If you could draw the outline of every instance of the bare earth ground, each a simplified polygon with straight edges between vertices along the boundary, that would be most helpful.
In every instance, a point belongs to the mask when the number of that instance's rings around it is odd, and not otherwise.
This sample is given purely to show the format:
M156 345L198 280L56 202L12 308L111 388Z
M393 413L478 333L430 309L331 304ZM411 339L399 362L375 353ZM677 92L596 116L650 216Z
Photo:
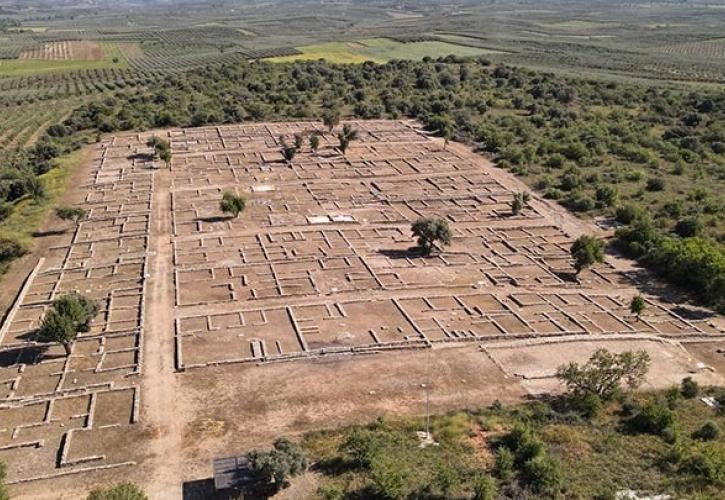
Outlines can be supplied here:
M94 484L130 479L139 482L153 499L207 498L211 458L268 445L275 437L371 420L382 415L420 415L424 408L423 382L431 386L431 408L437 412L519 400L529 394L560 389L552 375L559 363L585 360L595 348L648 350L654 360L647 387L665 387L692 373L701 383L722 384L725 370L723 318L689 306L672 307L667 289L646 285L648 308L639 322L628 313L628 300L639 291L632 279L641 275L631 262L610 256L605 264L574 277L567 249L577 234L605 232L536 197L520 216L509 216L508 200L526 186L464 147L426 137L412 121L354 122L361 135L343 158L332 135L324 133L319 154L303 148L290 166L280 160L278 136L322 128L318 123L252 124L154 132L171 140L174 157L170 169L149 159L146 140L152 133L120 135L90 148L88 161L64 202L85 205L91 216L76 230L49 237L34 255L44 257L0 333L0 459L8 462L11 491L16 498L80 498ZM53 297L68 291L82 291L103 305L92 331L82 336L68 360L56 346L43 355L29 337ZM421 215L435 215L449 219L455 235L450 247L426 259L411 249L410 223ZM232 188L248 197L247 209L235 220L219 212L221 192ZM38 259L25 258L3 284L17 290ZM285 493L286 498L304 498L315 490L313 474Z

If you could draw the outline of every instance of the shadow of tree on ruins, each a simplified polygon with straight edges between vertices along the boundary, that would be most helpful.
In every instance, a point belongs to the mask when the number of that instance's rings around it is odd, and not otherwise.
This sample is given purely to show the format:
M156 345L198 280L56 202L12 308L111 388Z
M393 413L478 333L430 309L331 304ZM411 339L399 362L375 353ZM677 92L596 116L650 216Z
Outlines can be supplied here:
M716 317L716 315L714 312L707 310L690 308L682 305L677 306L672 308L672 312L673 312L682 318L686 320L704 320Z
M579 284L579 275L574 271L553 270L553 274L566 283L575 284Z
M67 233L69 229L65 228L65 229L54 230L40 231L35 231L30 234L35 238L40 238L54 236L59 236Z
M384 249L378 250L378 253L390 259L409 259L422 258L427 257L424 253L421 248L416 246L413 246L406 249Z
M0 352L0 368L6 368L20 364L31 365L39 363L44 358L49 346L33 346L31 347L23 347L15 349L11 349Z
M199 217L195 220L198 222L210 223L211 224L220 222L224 222L232 220L236 218L232 215L224 215L220 216L219 215L215 216L203 217Z
M127 160L132 161L136 160L143 161L153 161L155 157L155 155L150 153L143 153L139 152L130 155L126 157Z

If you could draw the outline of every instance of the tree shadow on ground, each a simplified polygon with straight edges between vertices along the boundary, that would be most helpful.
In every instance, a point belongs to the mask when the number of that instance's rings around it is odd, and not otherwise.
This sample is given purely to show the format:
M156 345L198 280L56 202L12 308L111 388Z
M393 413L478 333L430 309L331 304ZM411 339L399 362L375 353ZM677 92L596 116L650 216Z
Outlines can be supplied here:
M127 160L131 161L135 160L148 161L153 161L155 157L156 156L150 153L135 153L126 157Z
M3 351L0 352L0 368L5 368L16 365L21 364L31 365L36 364L43 359L48 348L48 346L34 346L32 347L25 347Z
M53 236L57 236L65 234L67 231L67 229L63 229L59 230L55 230L39 231L32 232L31 235L35 238L39 238Z
M401 259L418 258L422 258L427 257L419 247L415 246L405 249L384 249L378 250L378 253L391 259Z
M224 222L227 221L232 220L236 217L232 216L225 215L221 216L218 216L200 217L195 220L199 222L212 223Z

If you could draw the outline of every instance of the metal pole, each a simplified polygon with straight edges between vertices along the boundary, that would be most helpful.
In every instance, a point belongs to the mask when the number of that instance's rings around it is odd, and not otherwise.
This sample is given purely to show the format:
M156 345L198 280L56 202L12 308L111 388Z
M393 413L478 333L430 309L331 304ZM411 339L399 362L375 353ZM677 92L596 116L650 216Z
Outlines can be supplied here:
M430 438L430 423L429 402L429 384L426 384L426 439Z

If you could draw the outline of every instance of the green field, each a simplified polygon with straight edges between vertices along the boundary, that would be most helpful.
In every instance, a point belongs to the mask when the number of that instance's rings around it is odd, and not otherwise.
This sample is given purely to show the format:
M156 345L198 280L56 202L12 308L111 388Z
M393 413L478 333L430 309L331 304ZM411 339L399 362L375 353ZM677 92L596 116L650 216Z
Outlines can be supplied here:
M375 38L373 39L365 39L353 42L334 42L298 47L302 54L291 56L279 57L268 59L273 62L289 62L297 60L311 60L324 59L334 63L361 63L367 61L383 63L393 59L409 59L418 60L427 56L435 58L452 54L460 56L475 56L498 52L482 48L468 47L440 41L428 41L405 43L386 38Z
M0 60L0 76L9 76L14 77L65 71L102 69L111 68L123 69L128 67L128 61L119 45L114 43L102 43L101 46L103 50L103 58L96 60L48 60L14 59Z

